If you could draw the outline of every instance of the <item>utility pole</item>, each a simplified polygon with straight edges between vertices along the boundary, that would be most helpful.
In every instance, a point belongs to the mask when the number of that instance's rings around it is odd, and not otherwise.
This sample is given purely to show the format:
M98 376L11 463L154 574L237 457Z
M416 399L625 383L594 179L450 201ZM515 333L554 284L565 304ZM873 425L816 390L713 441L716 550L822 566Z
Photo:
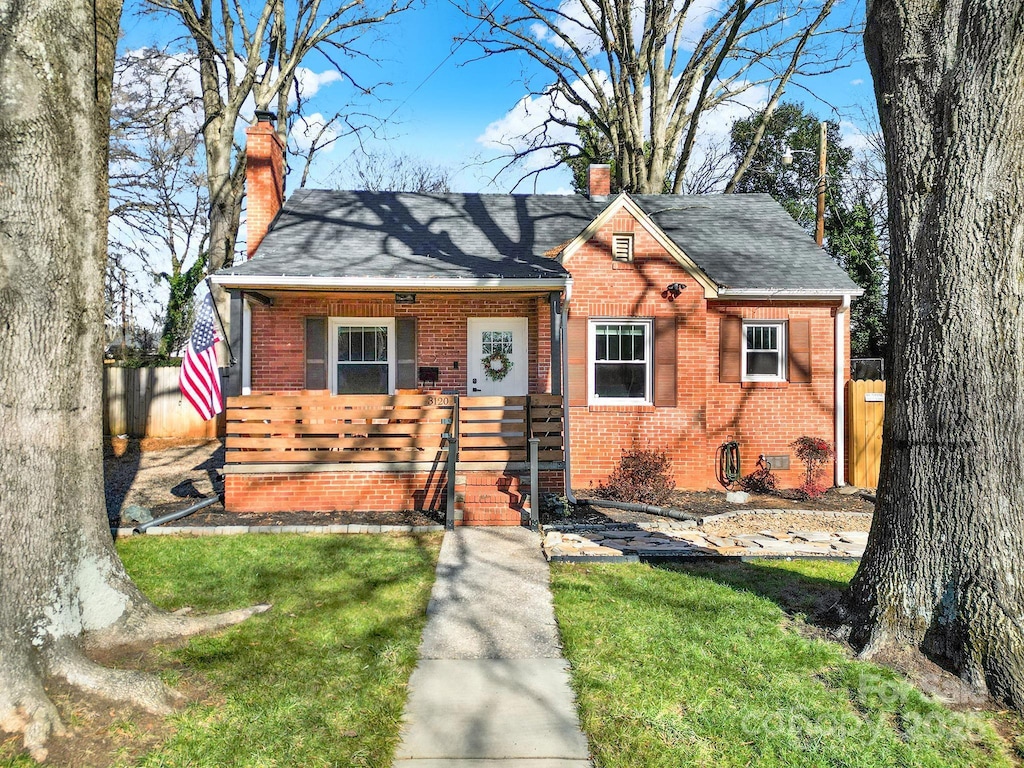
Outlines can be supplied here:
M819 161L818 174L815 240L819 247L823 246L826 183L827 145L827 123L822 121L819 126Z

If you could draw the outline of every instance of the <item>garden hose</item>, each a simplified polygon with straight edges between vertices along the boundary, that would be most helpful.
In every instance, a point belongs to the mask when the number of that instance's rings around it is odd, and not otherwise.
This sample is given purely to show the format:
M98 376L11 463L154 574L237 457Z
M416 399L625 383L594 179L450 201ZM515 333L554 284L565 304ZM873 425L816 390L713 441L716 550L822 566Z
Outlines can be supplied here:
M719 473L718 480L723 486L727 488L737 482L741 476L739 448L738 442L734 441L730 441L723 444L719 447Z

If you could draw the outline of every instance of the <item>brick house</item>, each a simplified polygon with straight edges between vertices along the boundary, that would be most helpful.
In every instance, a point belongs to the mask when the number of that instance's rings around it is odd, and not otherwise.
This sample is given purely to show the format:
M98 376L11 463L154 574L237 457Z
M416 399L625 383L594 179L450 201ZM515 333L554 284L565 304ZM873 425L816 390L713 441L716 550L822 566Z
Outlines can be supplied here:
M794 460L786 469L790 443L802 434L825 437L838 447L834 481L843 484L843 388L848 375L849 301L861 291L767 195L611 197L608 167L592 167L589 196L376 193L300 190L284 202L282 149L270 122L260 122L248 132L248 260L213 276L232 296L232 340L238 359L225 386L235 397L229 403L226 505L231 510L441 508L454 497L454 523L519 524L528 506L528 438L535 438L535 489L580 494L608 477L625 449L643 447L667 452L680 488L715 488L718 447L737 441L744 473L753 470L760 455L772 456L783 485L799 485L801 469Z

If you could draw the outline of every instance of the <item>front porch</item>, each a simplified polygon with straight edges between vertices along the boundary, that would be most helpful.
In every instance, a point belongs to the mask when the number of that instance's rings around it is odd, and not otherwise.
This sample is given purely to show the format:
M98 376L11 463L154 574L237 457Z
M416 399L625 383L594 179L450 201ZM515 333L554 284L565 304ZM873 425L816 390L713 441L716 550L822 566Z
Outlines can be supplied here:
M327 391L289 391L228 398L225 473L225 508L231 512L314 511L419 511L443 515L446 525L536 525L540 492L563 492L564 439L561 395L535 394L516 397L470 397L458 394L332 395Z

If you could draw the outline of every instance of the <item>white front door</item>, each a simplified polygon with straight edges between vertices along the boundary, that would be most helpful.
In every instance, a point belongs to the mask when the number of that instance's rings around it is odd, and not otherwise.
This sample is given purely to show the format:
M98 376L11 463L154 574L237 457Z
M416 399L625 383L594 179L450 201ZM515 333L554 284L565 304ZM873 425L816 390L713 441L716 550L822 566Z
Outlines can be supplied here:
M468 318L468 338L467 391L470 396L519 396L528 394L529 371L528 340L528 318Z

